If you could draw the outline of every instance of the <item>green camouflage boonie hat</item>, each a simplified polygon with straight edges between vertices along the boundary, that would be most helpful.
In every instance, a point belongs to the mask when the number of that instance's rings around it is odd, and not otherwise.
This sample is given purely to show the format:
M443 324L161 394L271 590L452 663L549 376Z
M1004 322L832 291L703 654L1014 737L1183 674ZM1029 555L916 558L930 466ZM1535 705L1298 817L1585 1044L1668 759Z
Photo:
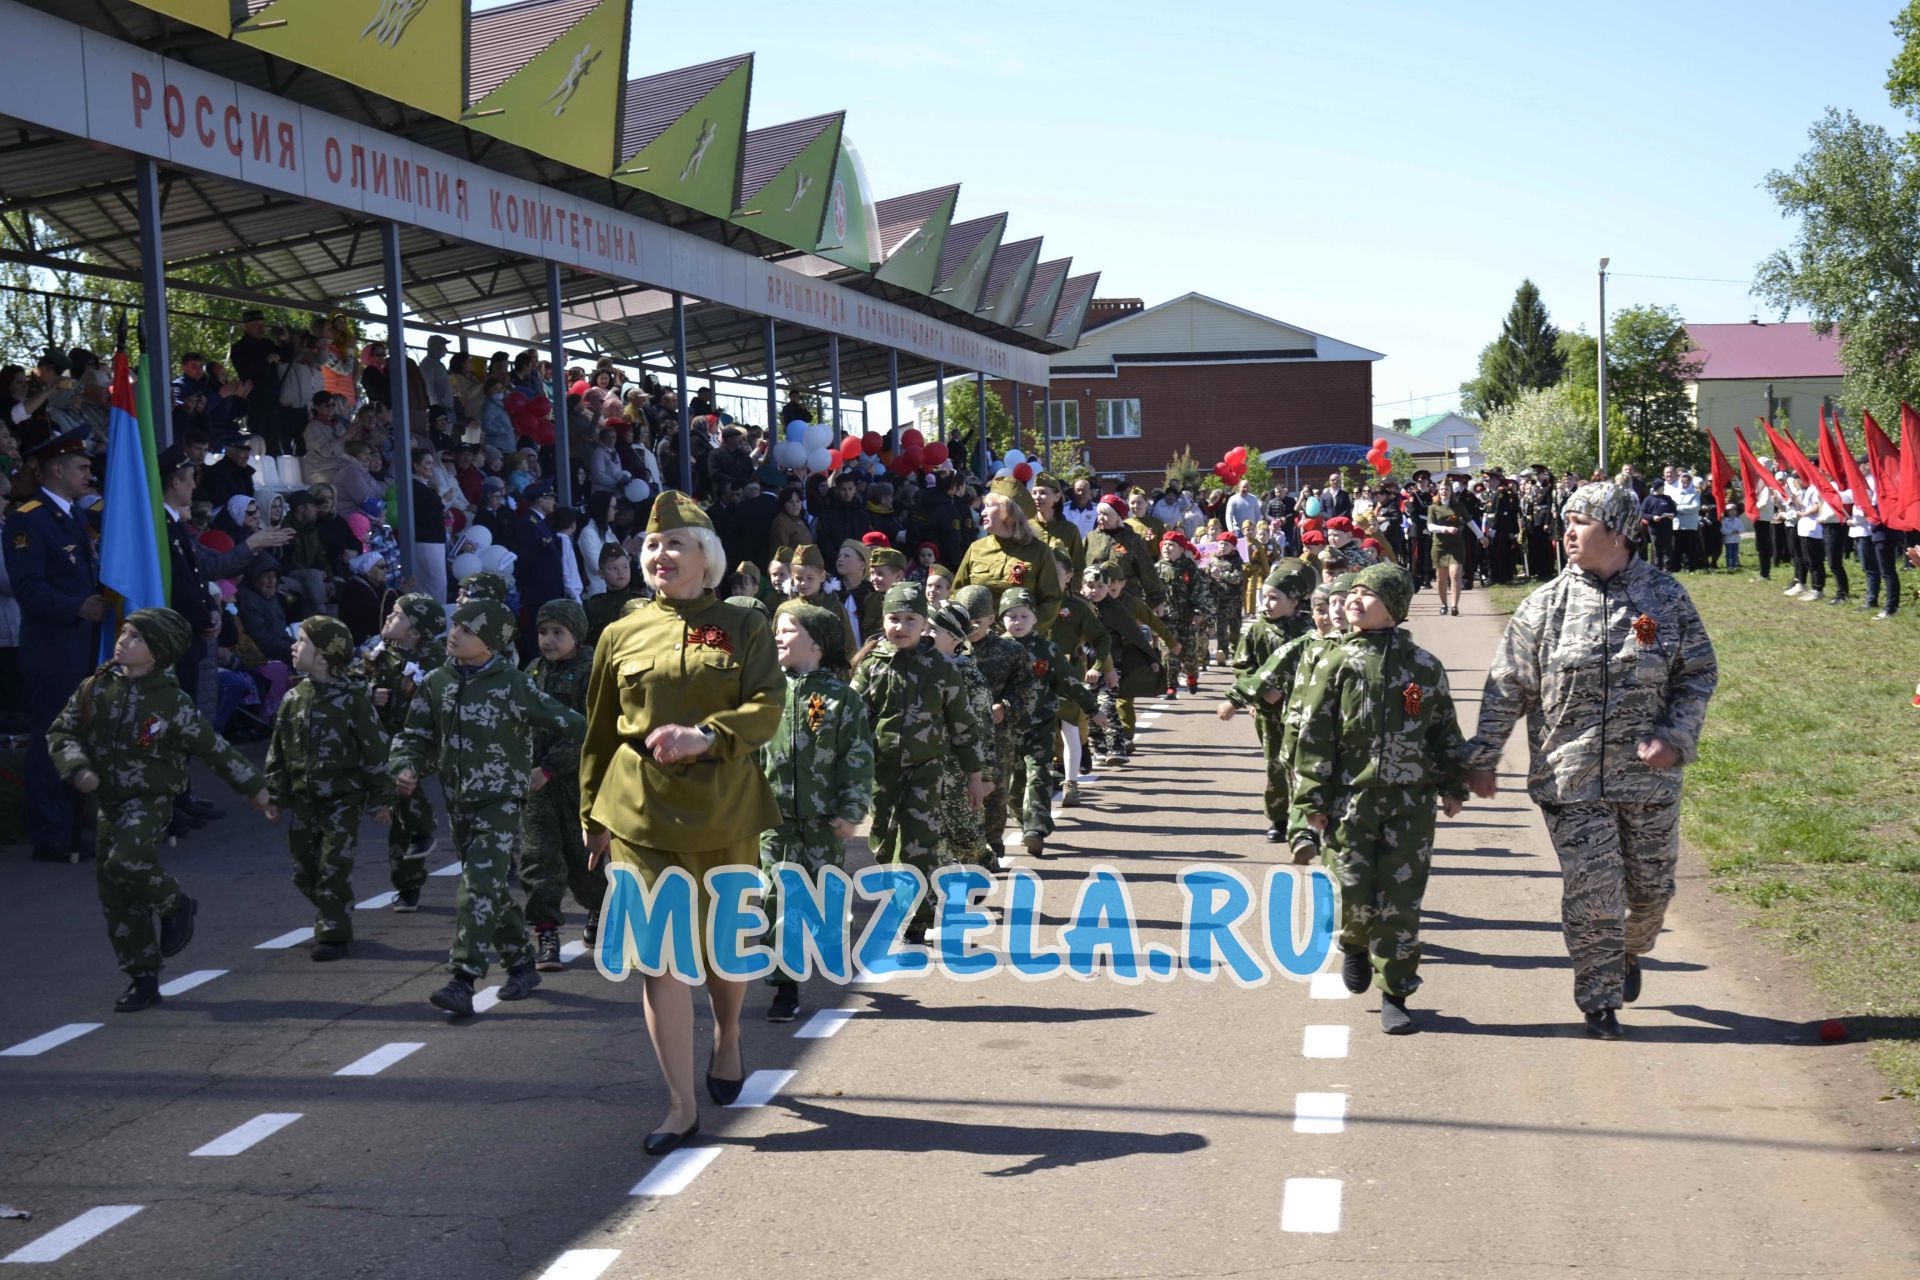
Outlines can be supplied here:
M536 615L536 627L548 623L556 623L565 627L574 637L576 644L585 644L590 628L583 608L579 603L567 598L551 600L542 605Z
M1380 598L1397 623L1405 621L1415 589L1411 576L1399 566L1384 562L1365 567L1353 576L1353 587L1367 589Z
M460 595L466 600L489 599L505 603L509 590L507 580L499 574L491 571L481 571L467 578L461 585Z
M782 603L775 612L775 618L791 617L819 647L825 661L838 666L844 659L845 630L838 616L831 610L796 599Z
M339 619L326 615L312 615L301 622L300 627L302 633L318 652L330 672L338 677L352 660L355 647L350 629Z
M392 606L418 631L423 640L432 640L442 631L446 619L445 608L426 593L415 592L400 596Z
M1265 580L1264 586L1296 600L1307 599L1320 582L1319 573L1304 560L1290 557L1277 562Z
M1024 607L1031 611L1037 611L1034 597L1031 592L1019 587L1013 587L1005 590L999 598L999 613L1003 615L1015 608Z
M1356 582L1356 575L1352 573L1345 573L1335 576L1330 582L1330 592L1337 594L1343 594L1351 590Z
M1563 509L1565 514L1582 514L1597 521L1610 530L1623 536L1629 535L1640 520L1641 504L1631 489L1607 481L1581 485L1567 501Z
M514 615L503 602L484 598L470 600L460 605L451 617L454 624L466 627L496 654L501 654L512 647L517 629Z
M918 582L909 581L897 584L887 590L883 599L882 614L904 612L916 614L924 618L927 612L924 585Z
M126 617L126 624L134 629L146 645L158 669L170 667L180 659L192 642L192 631L190 625L182 615L168 608L143 608Z
M952 593L951 600L965 608L972 620L991 619L994 615L994 598L990 588L976 584L960 588Z

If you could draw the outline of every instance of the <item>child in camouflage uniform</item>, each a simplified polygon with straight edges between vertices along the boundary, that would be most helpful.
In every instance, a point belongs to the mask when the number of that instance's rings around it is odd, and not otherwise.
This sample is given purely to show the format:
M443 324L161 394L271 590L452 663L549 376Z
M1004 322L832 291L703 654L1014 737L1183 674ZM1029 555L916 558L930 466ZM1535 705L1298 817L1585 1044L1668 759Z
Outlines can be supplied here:
M352 634L343 622L322 614L304 620L292 650L292 670L305 678L283 699L275 718L266 757L265 778L275 804L290 813L289 840L295 886L315 910L313 960L327 962L344 958L351 940L352 869L362 809L372 805L376 823L389 822L389 783L384 771L388 744L366 686L343 678L353 657Z
M96 883L116 959L132 983L114 1004L117 1012L141 1011L160 1001L158 977L164 958L177 954L192 938L197 904L159 863L156 848L173 817L173 798L186 789L188 755L197 755L237 792L250 795L252 807L276 819L267 788L251 764L213 731L175 681L171 670L194 639L188 620L170 609L141 609L128 616L117 637L113 659L81 684L47 733L48 750L58 775L82 795L98 792Z
M579 820L579 737L542 731L535 736L532 787L521 816L519 872L527 897L525 915L534 936L537 969L544 972L562 971L559 935L567 890L586 913L582 938L589 949L594 943L607 881L603 870L590 867ZM535 689L571 710L583 713L594 651L585 641L589 628L584 608L568 598L544 603L535 618L539 653L524 670Z
M1358 994L1372 981L1382 992L1381 1025L1389 1035L1415 1031L1405 1000L1418 986L1420 907L1430 867L1437 799L1452 817L1466 800L1464 751L1443 663L1420 648L1402 628L1414 591L1413 578L1394 564L1376 564L1358 572L1346 604L1351 633L1321 656L1298 695L1304 714L1290 755L1294 784L1292 824L1322 836L1326 863L1340 879L1342 972L1346 988Z
M445 608L424 592L399 596L383 623L379 638L363 649L350 668L349 676L367 686L384 734L390 740L402 727L418 685L444 659L444 645L435 645L445 621ZM391 801L388 846L390 878L396 895L392 908L397 913L416 912L427 873L426 862L435 844L436 820L431 802L423 787L411 795Z
M1029 855L1043 858L1045 838L1055 830L1050 808L1053 790L1052 763L1060 708L1069 702L1091 713L1094 703L1048 635L1039 628L1032 593L1017 587L1003 591L1000 601L1001 620L1009 637L1024 648L1033 678L1026 708L1021 712L1014 766L1008 783L1012 794L1022 796L1023 843Z
M1167 682L1163 695L1170 699L1177 696L1177 686L1183 672L1188 691L1196 691L1205 641L1210 635L1211 593L1202 570L1190 555L1191 546L1184 534L1176 530L1165 533L1160 540L1161 561L1154 567L1164 590L1164 602L1155 610L1166 622L1174 642L1166 664Z
M1213 618L1212 649L1221 665L1229 662L1237 644L1243 619L1243 596L1246 579L1246 564L1241 558L1237 535L1230 532L1220 534L1217 548L1205 569L1212 594L1212 614Z
M583 717L538 690L510 659L517 623L506 603L477 598L456 608L445 644L449 661L425 678L409 708L406 723L393 742L388 765L398 796L412 795L424 774L439 771L447 801L451 828L462 865L448 983L429 998L432 1005L461 1017L473 1014L474 981L487 973L490 948L509 972L498 993L501 1000L525 999L540 982L525 918L506 887L509 868L520 834L520 815L533 777L535 733L544 732L579 740L584 730Z
M800 866L816 879L823 866L845 867L845 843L870 811L874 778L874 743L863 701L832 671L845 668L844 628L833 612L804 602L788 601L778 608L773 627L776 654L786 679L785 707L776 734L758 750L758 760L772 789L781 823L760 835L760 865L769 882L764 907L773 930L779 927L780 905L775 869L782 862ZM800 1009L799 988L792 977L776 968L767 980L776 988L766 1020L781 1023L793 1021Z
M586 645L596 645L607 627L620 617L628 605L644 597L633 584L633 565L629 552L618 543L610 542L601 547L598 569L607 589L588 598L584 606L588 627Z
M1020 751L1016 734L1023 729L1022 710L1030 701L1032 680L1030 661L1023 646L994 630L995 602L991 588L976 584L958 589L953 602L966 609L970 618L969 650L991 693L989 722L980 726L981 752L992 788L984 803L982 827L990 867L1000 870L1000 856L1010 808L1014 801L1011 789L1012 770Z
M956 757L948 756L943 762L940 808L940 863L945 864L968 863L999 870L999 854L986 843L981 812L970 807L966 776ZM984 753L991 749L993 695L982 672L965 645L974 625L965 608L952 601L931 610L931 633L936 649L958 669L966 690L968 710Z
M1080 687L1081 695L1061 703L1059 727L1062 772L1061 807L1071 807L1080 804L1080 776L1090 759L1091 733L1096 717L1105 721L1095 691L1104 687L1108 674L1113 671L1111 637L1093 605L1079 593L1079 579L1072 568L1072 554L1057 544L1053 548L1062 601L1058 614L1046 630L1061 652L1068 676ZM1104 730L1108 721L1096 726Z
M853 673L852 688L865 702L875 741L874 813L868 841L877 863L896 866L911 865L930 877L936 866L939 842L938 815L942 758L951 752L968 774L968 803L977 807L986 796L984 750L966 705L966 694L958 671L930 644L922 645L928 625L922 586L904 582L890 589L883 601L883 635ZM910 941L921 942L933 915L931 897L924 901L909 931Z
M1156 636L1169 650L1177 646L1170 631L1146 605L1126 591L1121 573L1111 565L1090 567L1082 577L1086 595L1108 632L1113 665L1099 692L1099 707L1108 724L1097 730L1096 751L1103 766L1121 765L1134 752L1134 699L1151 696L1171 680L1152 641Z
M1303 561L1286 558L1273 569L1260 591L1261 614L1243 636L1234 664L1237 677L1216 712L1222 721L1230 720L1238 709L1251 709L1267 772L1263 803L1269 823L1267 841L1277 843L1285 839L1288 802L1288 761L1281 751L1286 700L1291 691L1299 653L1314 630L1299 606L1315 588L1317 573Z
M470 576L461 583L457 596L457 603L465 603L472 600L489 599L504 603L510 602L511 586L503 575L490 571L481 571Z

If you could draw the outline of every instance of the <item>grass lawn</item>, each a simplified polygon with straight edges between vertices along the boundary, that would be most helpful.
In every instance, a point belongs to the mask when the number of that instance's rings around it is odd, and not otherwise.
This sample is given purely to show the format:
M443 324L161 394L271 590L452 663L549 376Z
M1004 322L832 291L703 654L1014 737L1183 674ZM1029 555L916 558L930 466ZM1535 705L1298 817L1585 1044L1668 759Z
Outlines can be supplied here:
M1721 668L1697 763L1689 769L1682 810L1682 838L1703 855L1719 889L1751 903L1755 922L1791 953L1803 959L1836 1015L1850 1018L1856 1034L1876 1038L1870 1053L1901 1096L1920 1101L1920 750L1920 708L1911 705L1920 672L1920 608L1910 606L1892 621L1876 622L1856 608L1800 603L1781 594L1791 576L1763 585L1742 573L1681 575L1712 636ZM1491 599L1504 610L1515 607L1530 588L1495 589Z

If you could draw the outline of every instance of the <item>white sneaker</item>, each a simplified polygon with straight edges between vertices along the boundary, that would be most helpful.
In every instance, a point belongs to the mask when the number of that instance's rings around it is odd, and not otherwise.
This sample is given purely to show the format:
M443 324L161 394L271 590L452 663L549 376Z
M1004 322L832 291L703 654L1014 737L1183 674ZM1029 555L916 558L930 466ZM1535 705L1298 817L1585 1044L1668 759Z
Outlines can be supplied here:
M1822 593L1818 591L1806 591L1799 597L1799 601L1804 603L1817 602L1822 598Z
M1782 595L1793 597L1801 594L1803 589L1800 583L1795 583L1786 588Z

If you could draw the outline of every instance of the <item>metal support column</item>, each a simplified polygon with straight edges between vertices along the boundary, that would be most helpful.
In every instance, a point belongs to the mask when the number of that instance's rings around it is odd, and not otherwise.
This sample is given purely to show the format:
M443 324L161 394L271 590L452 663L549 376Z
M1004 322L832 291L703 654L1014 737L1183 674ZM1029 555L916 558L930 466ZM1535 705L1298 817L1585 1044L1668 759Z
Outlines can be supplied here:
M976 393L977 415L976 427L978 440L976 452L978 461L980 478L984 483L989 477L990 452L988 438L987 408L985 399L986 391L984 370L976 373Z
M148 368L151 418L157 447L163 448L172 443L171 361L164 280L164 249L161 225L161 205L157 163L149 157L137 157L135 163L143 303L140 314L140 339L143 364Z
M890 447L896 452L900 449L899 380L898 352L894 350L888 351L889 392L889 431Z
M828 345L829 351L831 398L830 423L837 435L840 428L841 410L841 375L839 335L830 333Z
M561 506L572 506L573 484L570 434L571 418L567 402L566 358L563 334L561 266L550 261L547 272L550 355L552 378L551 399L554 407L555 433L555 474L558 501Z
M945 444L948 440L946 422L946 403L944 373L944 363L936 363L936 401L937 423L940 441ZM957 471L962 468L962 459L952 459L950 454L950 460Z
M776 380L776 324L773 318L769 317L764 320L763 333L766 373L767 429L768 447L770 451L781 443L784 437L780 433L784 425L780 422Z
M690 436L691 432L686 365L685 295L677 291L672 294L675 371L678 408L678 488L684 493L691 495L693 490Z
M396 532L401 558L401 576L417 576L420 565L415 535L410 398L408 393L404 323L405 302L402 289L403 268L399 224L388 221L382 225L391 402L393 426L387 469L393 481L397 507Z
M1022 424L1021 405L1022 387L1016 382L1009 381L1009 385L1012 404L1012 436L1013 448L1022 448Z
M1051 397L1050 384L1043 390L1042 414L1038 429L1042 437L1043 464L1047 470L1052 471L1051 448Z

